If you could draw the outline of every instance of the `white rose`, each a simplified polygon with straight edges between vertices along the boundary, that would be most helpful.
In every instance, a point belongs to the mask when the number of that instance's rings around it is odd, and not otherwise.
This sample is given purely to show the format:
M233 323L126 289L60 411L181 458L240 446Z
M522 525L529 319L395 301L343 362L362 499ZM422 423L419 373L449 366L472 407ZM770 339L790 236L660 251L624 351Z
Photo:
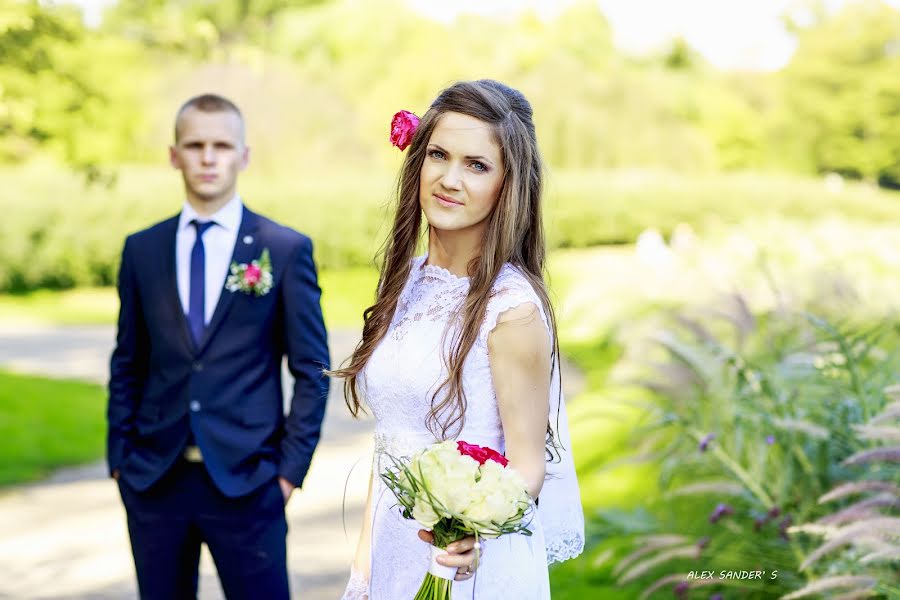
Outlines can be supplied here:
M450 440L435 444L426 449L422 454L422 458L427 461L439 464L445 464L451 462L461 456L458 451L456 442Z
M502 485L505 494L507 494L517 502L529 502L529 497L525 482L521 475L511 468L506 468L504 472L502 480Z
M431 446L412 460L411 466L414 476L421 481L435 503L441 505L436 507L442 516L449 517L462 512L468 505L472 497L472 492L478 472L479 465L473 458L459 454L455 441L447 441ZM423 489L420 494L427 494Z
M458 456L444 465L444 469L442 474L429 480L429 489L434 496L438 498L449 514L461 514L472 500L475 495L474 490L478 473L478 462L466 456Z
M527 499L524 481L518 473L493 461L487 461L481 468L481 477L473 491L476 499L466 510L466 516L475 521L486 522L490 521L502 524L515 517L519 510L520 502Z
M416 501L413 508L412 515L415 520L429 530L440 520L440 516L435 512L429 503L420 497Z
M429 491L444 507L448 516L461 514L468 506L475 496L475 488L476 484L474 472L448 473L445 477L429 481Z
M490 522L495 522L501 524L506 521L517 512L515 505L509 498L498 492L494 492L481 496L477 501L472 503L465 511L465 516L474 521L485 523Z

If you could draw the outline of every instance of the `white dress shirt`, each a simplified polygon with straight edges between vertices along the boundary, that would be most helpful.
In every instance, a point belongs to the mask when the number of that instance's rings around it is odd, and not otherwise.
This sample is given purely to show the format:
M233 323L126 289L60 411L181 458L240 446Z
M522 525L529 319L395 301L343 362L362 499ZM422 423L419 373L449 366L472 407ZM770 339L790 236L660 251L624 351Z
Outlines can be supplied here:
M203 235L205 258L205 275L204 318L206 326L210 323L224 286L231 262L243 213L243 205L240 196L236 195L225 205L211 216L201 217L186 200L180 215L176 237L176 267L178 292L184 315L189 312L190 279L190 258L196 238L196 228L191 224L191 220L206 221L213 221L217 224L209 228Z

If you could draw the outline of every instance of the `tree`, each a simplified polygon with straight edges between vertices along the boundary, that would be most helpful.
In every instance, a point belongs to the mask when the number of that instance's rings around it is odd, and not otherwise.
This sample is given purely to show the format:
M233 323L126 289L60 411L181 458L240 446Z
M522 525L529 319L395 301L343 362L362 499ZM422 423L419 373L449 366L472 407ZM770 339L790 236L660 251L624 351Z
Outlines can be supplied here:
M800 146L808 152L814 168L819 172L836 172L850 177L871 180L888 187L900 188L900 87L897 82L900 71L900 11L878 1L871 0L850 4L834 16L800 32L798 49L792 61L783 73L786 107L784 131L804 141Z
M5 4L0 10L0 157L0 162L21 162L40 152L49 152L85 172L89 179L104 177L101 165L106 162L133 159L133 134L141 122L139 101L142 62L137 47L122 38L99 35L84 29L77 9L30 1ZM133 79L122 77L127 72Z
M77 13L46 10L35 1L10 3L0 6L0 82L0 146L0 159L7 162L25 158L37 147L55 138L58 132L43 117L54 110L54 104L69 110L76 102L72 95L84 91L82 83L75 74L57 71L59 53L77 44L81 33ZM40 93L42 86L51 86L57 90L54 99Z
M206 59L214 49L227 48L236 44L252 44L264 46L276 18L283 12L322 4L328 0L225 0L213 2L206 0L121 0L107 13L106 26L140 41L149 47L190 53Z

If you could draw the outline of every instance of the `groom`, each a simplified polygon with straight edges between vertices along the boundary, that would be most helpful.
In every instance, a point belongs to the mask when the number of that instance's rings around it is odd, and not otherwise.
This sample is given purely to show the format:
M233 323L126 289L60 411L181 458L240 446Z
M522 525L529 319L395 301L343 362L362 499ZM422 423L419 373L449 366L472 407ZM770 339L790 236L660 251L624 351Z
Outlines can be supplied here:
M218 95L201 95L186 102L178 112L170 161L182 174L186 199L180 214L126 238L118 283L121 305L116 346L111 359L108 414L108 459L111 476L117 480L125 508L141 598L165 600L196 598L201 543L206 543L216 564L222 586L228 599L289 599L284 507L293 489L302 484L319 438L327 394L329 357L310 239L246 209L236 191L236 180L249 158L241 112L232 102ZM286 417L281 370L284 355L296 381Z

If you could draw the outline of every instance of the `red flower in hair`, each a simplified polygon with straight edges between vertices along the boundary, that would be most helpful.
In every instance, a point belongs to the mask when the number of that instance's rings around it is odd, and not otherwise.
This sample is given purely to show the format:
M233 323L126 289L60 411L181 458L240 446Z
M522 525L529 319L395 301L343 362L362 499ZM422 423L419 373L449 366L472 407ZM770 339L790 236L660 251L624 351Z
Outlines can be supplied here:
M405 110L401 110L394 115L391 124L390 142L401 150L405 150L409 146L420 120L415 114Z

